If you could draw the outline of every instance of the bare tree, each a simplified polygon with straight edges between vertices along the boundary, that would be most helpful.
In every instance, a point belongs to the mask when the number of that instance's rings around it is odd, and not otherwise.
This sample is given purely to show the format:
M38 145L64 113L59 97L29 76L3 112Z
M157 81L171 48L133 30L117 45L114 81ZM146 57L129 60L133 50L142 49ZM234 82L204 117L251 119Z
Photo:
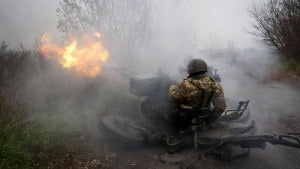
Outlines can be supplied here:
M107 42L114 45L119 44L126 45L127 48L133 48L139 46L140 44L148 41L150 36L146 35L150 33L148 27L151 21L152 14L158 1L132 0L60 0L59 7L57 10L58 18L58 28L59 30L68 34L76 34L89 31L97 31L101 32Z
M300 61L300 0L267 0L269 1L259 6L255 5L250 11L251 16L253 17L256 22L253 26L256 30L256 32L251 32L256 36L262 39L268 45L277 49L287 57L295 60Z

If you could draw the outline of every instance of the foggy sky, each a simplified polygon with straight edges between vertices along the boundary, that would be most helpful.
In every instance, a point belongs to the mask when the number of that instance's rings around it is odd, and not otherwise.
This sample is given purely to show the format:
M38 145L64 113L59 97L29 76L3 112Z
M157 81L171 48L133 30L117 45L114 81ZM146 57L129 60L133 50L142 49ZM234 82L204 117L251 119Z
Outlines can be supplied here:
M53 34L58 35L58 31L56 29L57 22L55 9L56 9L59 0L0 0L0 41L5 40L11 45L15 46L21 43L26 47L30 48L34 46L35 40L41 33L47 32Z
M226 47L230 43L237 47L245 48L248 47L256 47L256 42L252 36L247 33L251 28L250 24L251 20L247 11L254 2L263 2L258 0L198 0L193 2L195 4L193 12L198 11L196 22L199 22L199 29L201 29L201 33L197 35L199 39L198 46L204 47L209 46L210 41L214 41L215 45L222 47ZM34 46L35 40L40 34L45 32L53 34L57 39L61 36L56 28L57 24L56 13L55 11L57 7L59 0L0 0L0 41L5 40L11 45L15 46L21 43L26 47L30 48Z

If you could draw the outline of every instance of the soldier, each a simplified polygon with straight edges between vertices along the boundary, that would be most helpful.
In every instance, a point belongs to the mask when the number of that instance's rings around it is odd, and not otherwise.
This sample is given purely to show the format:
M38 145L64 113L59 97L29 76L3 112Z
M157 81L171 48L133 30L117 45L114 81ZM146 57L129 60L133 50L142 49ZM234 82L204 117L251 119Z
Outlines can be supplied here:
M192 59L188 65L188 72L189 76L185 79L178 85L170 85L169 90L169 96L171 101L178 107L178 111L175 116L174 122L175 128L182 130L186 130L191 124L196 122L199 116L204 117L204 121L206 125L209 125L216 120L225 111L226 107L223 90L220 83L214 81L211 77L206 74L207 70L207 64L201 59Z

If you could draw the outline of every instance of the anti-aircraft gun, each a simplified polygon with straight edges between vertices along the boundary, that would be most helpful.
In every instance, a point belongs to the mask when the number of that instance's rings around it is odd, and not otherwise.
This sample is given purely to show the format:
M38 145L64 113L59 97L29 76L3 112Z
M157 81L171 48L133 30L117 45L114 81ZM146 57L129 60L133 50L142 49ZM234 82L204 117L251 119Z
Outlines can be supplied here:
M200 154L194 159L182 168L188 168L197 160L204 157L209 154L213 154L225 159L231 159L237 156L249 153L250 148L264 148L267 142L275 145L279 144L296 148L300 148L300 140L294 136L298 133L290 133L286 135L255 135L256 131L255 121L248 123L250 116L250 111L248 106L250 101L235 101L231 99L226 99L228 108L210 128L201 122L194 126L196 129L183 133L174 133L169 116L170 112L176 112L176 107L168 101L168 88L170 84L176 84L177 82L173 81L165 74L161 71L153 75L133 75L129 72L122 70L120 71L130 79L130 92L137 96L144 98L144 100L141 104L141 111L146 118L146 121L140 121L129 117L125 117L121 115L109 115L103 118L102 121L105 127L112 132L116 133L122 139L139 143L143 143L155 140L163 140L166 144L168 152L160 156L160 160L166 162L177 162L183 159L178 153L184 148L192 144ZM220 78L216 70L210 67L208 72L213 79L220 82ZM233 148L237 148L245 150L240 153L233 153ZM206 116L203 115L200 119Z

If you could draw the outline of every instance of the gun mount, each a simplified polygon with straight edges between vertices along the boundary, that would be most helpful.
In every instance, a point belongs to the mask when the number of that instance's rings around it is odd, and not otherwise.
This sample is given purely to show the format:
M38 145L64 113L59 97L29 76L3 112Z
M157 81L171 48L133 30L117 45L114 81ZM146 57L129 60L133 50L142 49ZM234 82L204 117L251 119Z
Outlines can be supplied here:
M222 114L220 118L215 122L213 126L209 128L202 124L196 126L197 130L193 130L182 133L175 133L170 125L170 118L166 116L166 112L174 112L176 108L174 105L168 102L168 88L170 84L177 84L169 78L166 74L160 72L154 75L128 76L130 80L130 92L144 99L141 104L141 111L147 120L142 122L132 118L119 115L109 115L101 119L103 124L109 131L117 134L120 138L137 143L144 143L153 140L159 140L166 143L168 153L162 155L159 159L165 162L177 162L183 159L176 154L189 145L194 145L195 149L199 152L199 156L191 163L187 166L190 166L197 160L208 154L212 154L220 156L225 159L231 159L235 156L231 152L233 148L238 147L247 150L247 154L250 148L264 148L267 142L275 145L279 144L296 148L300 148L300 140L293 135L255 135L256 131L256 127L254 122L248 123L250 118L249 101L235 101L231 99L227 99L228 110ZM213 70L214 74L217 75L216 71ZM218 79L219 75L214 77Z

